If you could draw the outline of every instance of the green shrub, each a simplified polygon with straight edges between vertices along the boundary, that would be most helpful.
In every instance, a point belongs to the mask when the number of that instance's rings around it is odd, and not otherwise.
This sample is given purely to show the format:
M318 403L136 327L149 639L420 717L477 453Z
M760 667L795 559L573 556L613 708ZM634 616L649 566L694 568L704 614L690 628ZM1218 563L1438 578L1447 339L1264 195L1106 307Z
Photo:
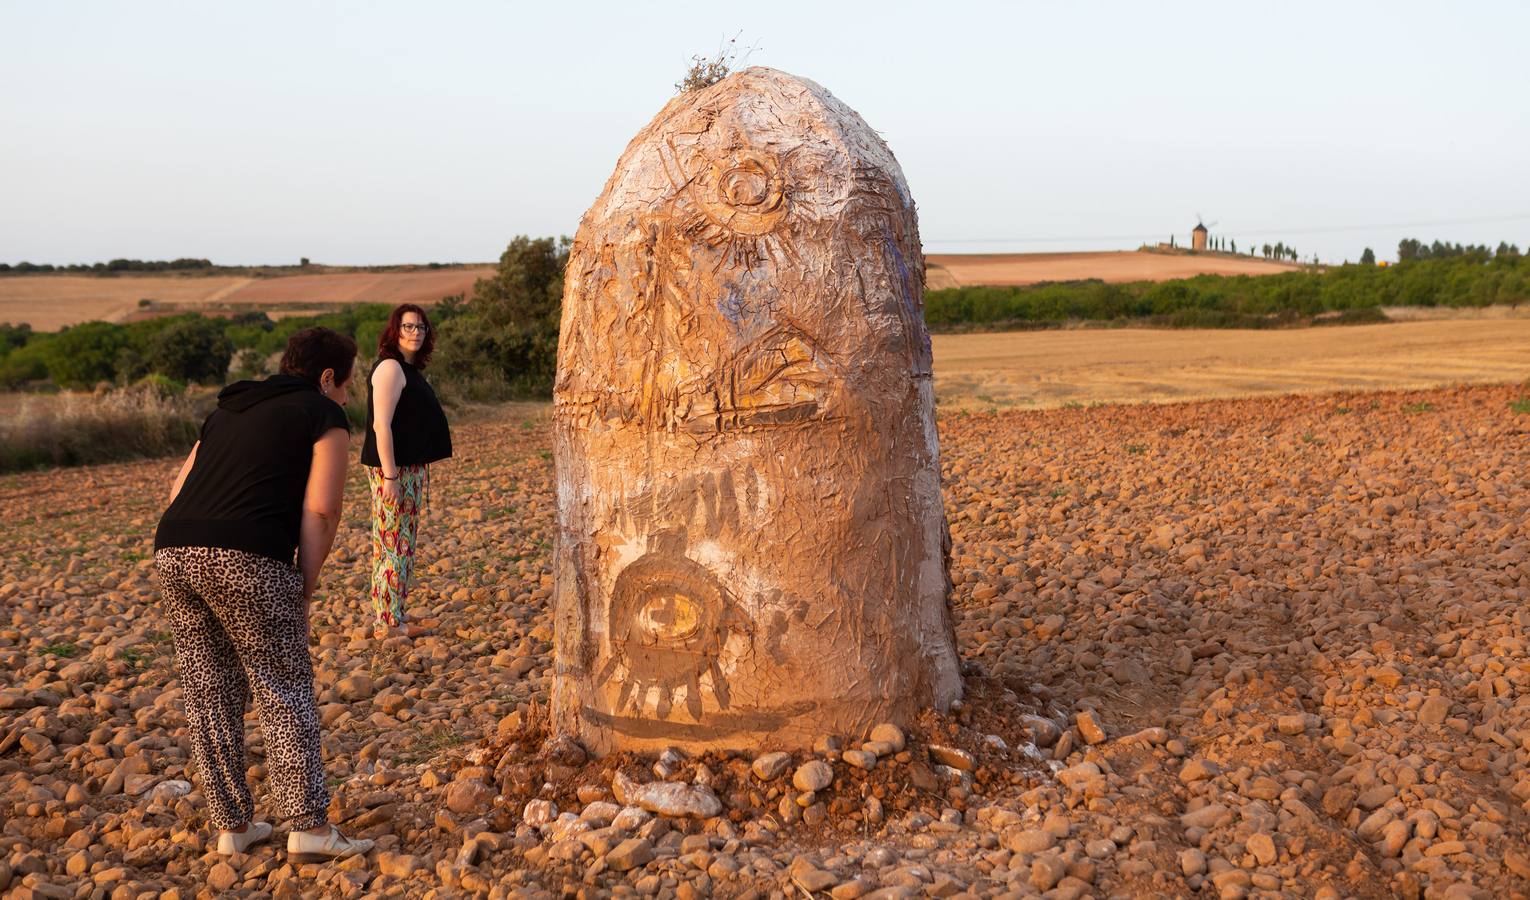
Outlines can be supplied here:
M250 312L235 316L226 321L223 332L236 350L247 349L256 350L261 339L276 327L276 323L263 312ZM258 355L262 356L269 355L269 351Z
M354 338L358 346L359 359L368 361L377 359L378 347L379 340L386 325L386 319L364 322L358 325Z
M29 324L12 325L8 323L0 323L0 359L4 359L12 351L26 345L33 336L32 328Z
M148 360L151 371L179 381L221 385L226 377L234 347L217 321L199 316L190 316L178 320L159 330L149 342Z
M84 323L63 330L45 344L42 353L48 376L56 386L65 388L84 389L103 381L113 381L117 372L118 353L128 344L122 326L97 321Z
M442 403L447 406L459 408L471 404L489 404L502 402L521 396L507 381L501 371L489 370L476 375L458 378L432 379L432 385Z
M27 344L10 352L0 359L0 385L7 389L13 389L48 379L47 357L48 346L54 335L34 335Z
M563 277L570 247L569 239L533 238L518 236L502 255L494 275L476 282L473 299L459 313L454 305L438 327L434 366L442 383L455 383L470 393L489 385L503 384L513 397L549 396L555 374Z
M252 347L246 347L236 351L232 356L229 369L229 377L232 381L261 378L273 374L276 368L269 356Z

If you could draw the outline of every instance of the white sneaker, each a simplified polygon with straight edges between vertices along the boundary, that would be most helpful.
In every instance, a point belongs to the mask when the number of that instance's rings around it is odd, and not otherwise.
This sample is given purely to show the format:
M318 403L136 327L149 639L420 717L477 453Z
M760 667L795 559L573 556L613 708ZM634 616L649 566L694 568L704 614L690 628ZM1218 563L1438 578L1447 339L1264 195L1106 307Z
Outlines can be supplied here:
M272 833L272 826L266 822L251 821L244 832L221 831L218 836L215 850L219 855L231 856L247 852L250 848L269 839Z
M289 832L287 847L289 861L298 864L315 863L364 855L370 852L374 844L372 840L347 838L332 824L327 833L320 835L311 834L304 831Z

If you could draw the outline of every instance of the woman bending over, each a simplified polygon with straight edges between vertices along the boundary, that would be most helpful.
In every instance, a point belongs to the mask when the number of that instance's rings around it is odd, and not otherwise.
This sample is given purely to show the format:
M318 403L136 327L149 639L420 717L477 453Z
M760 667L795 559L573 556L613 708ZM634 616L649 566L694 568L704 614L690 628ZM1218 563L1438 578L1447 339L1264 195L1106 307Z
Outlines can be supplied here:
M352 339L325 328L308 328L291 336L278 373L263 381L242 381L224 388L171 488L170 503L155 532L155 563L172 632L195 763L212 824L219 829L215 852L234 856L271 837L271 824L253 821L253 802L245 775L244 714L252 694L266 739L268 782L277 810L289 821L288 856L299 863L368 853L373 842L348 839L326 821L329 795L324 772L309 645L309 605L338 527L350 436L344 411L357 349Z

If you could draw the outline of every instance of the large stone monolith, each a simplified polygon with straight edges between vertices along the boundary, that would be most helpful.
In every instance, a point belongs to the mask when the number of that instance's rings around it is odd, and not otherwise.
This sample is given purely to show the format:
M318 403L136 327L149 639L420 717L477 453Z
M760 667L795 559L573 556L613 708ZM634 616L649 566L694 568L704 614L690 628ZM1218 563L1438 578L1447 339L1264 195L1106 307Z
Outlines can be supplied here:
M859 736L880 721L908 722L921 707L946 708L962 690L948 607L948 531L942 507L929 340L922 318L923 260L913 200L894 155L858 115L815 83L770 69L753 68L672 100L628 146L604 190L580 223L567 270L555 397L558 534L556 555L554 720L596 752L665 746L754 748L805 746L825 732Z

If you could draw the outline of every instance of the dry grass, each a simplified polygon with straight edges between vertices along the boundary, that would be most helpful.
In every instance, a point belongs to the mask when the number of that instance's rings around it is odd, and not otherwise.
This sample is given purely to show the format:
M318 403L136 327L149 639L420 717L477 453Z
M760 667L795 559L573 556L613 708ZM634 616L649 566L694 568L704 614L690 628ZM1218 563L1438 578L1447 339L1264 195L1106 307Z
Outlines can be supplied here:
M8 397L5 404L7 414L0 421L0 471L14 471L53 466L82 465L184 453L194 444L202 418L196 399L185 396L165 396L151 390L129 389L97 395L78 393Z
M1484 320L1507 319L1530 319L1530 306L1491 305L1480 307L1382 307L1381 311L1392 321L1434 321L1450 319L1477 319Z
M1138 251L1011 254L935 254L926 256L928 288L932 290L971 285L1026 285L1035 283L1097 279L1108 282L1156 281L1191 277L1203 274L1234 275L1265 275L1299 270L1300 266L1254 258L1215 254L1175 254Z
M1092 329L1036 332L937 335L933 337L937 395L942 406L1045 408L1075 404L1180 400L1355 389L1422 388L1462 383L1500 383L1530 379L1530 318L1494 320L1453 320L1269 331L1219 330Z

